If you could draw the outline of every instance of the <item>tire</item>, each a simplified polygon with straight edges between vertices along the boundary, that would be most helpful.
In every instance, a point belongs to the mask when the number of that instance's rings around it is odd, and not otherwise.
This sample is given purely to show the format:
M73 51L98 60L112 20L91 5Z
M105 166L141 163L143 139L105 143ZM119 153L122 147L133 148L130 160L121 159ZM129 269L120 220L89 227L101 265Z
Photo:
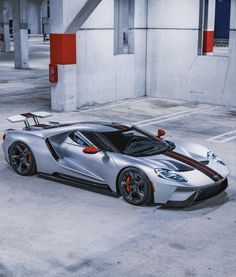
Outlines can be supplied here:
M129 167L129 168L124 169L121 173L118 178L118 186L120 194L121 194L125 201L133 205L142 205L150 203L153 198L152 186L147 176L142 171L138 169L133 167Z
M10 148L9 152L9 156L10 164L17 174L25 176L30 176L36 174L37 172L36 168L36 164L34 156L30 148L25 144L21 142L15 142Z

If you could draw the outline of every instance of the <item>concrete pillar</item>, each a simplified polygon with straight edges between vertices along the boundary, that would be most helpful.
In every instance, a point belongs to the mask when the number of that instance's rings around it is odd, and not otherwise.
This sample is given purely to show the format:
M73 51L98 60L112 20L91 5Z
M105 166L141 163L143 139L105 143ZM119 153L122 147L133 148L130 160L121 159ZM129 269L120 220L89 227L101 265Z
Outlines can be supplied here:
M27 13L27 0L13 0L13 17L14 39L14 44L15 64L15 68L23 69L28 68L29 68L29 53L28 38L28 34Z
M76 65L70 64L72 65L58 65L58 81L56 84L52 84L51 89L51 102L52 110L55 111L61 112L66 111L75 111L76 109L77 100L76 79Z
M77 67L76 62L76 33L65 33L67 29L87 2L86 0L50 0L50 22L51 26L50 45L50 61L51 65L56 65L58 73L57 81L51 83L51 100L52 110L57 111L71 111L76 110L77 100L77 92L76 71Z
M10 51L10 47L9 28L9 4L7 0L3 0L5 1L0 1L0 51L2 52L6 52Z
M68 16L65 9L66 0L50 0L50 8L51 14L50 18L51 24L50 47L50 64L56 65L58 71L58 75L57 82L51 83L51 102L52 110L60 112L65 111L71 111L76 110L76 99L77 95L76 80L76 61L72 63L68 64L68 62L65 58L67 51L63 51L63 42L65 27L65 17Z
M51 96L52 110L57 111L72 111L77 109L77 84L76 79L77 71L76 48L76 33L82 25L96 8L101 1L102 0L50 0L50 20L51 24L50 47L50 64L49 71L52 76L50 76L51 84ZM57 79L53 75L57 70Z

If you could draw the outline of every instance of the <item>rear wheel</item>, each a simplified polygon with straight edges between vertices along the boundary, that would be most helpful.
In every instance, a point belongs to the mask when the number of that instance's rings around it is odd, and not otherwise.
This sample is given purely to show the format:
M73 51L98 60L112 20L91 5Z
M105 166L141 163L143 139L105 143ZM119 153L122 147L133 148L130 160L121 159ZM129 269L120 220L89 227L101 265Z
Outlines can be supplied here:
M34 156L30 148L25 144L21 142L16 142L10 147L9 154L10 163L13 169L19 174L24 176L28 176L36 174L36 164Z
M118 184L120 192L124 199L124 200L133 205L140 205L147 204L151 201L152 197L152 187L150 182L147 176L140 170L136 168L130 167L122 171L118 179Z

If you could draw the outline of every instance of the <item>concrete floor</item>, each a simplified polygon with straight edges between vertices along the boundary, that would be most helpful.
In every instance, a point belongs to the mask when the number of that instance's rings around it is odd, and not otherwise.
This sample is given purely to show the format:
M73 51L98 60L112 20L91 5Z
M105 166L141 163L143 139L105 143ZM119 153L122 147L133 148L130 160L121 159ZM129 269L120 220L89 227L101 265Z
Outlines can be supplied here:
M137 207L129 205L120 198L116 198L50 181L37 177L20 177L5 163L2 151L0 153L0 222L0 276L41 276L129 276L142 277L205 276L210 277L235 276L236 266L236 146L235 132L219 137L214 137L236 130L236 111L230 110L224 107L149 98L139 99L85 109L71 113L56 113L51 120L112 120L134 123L154 133L158 127L167 130L169 139L176 137L204 144L221 156L230 168L229 186L226 192L201 204L186 209L166 209L154 206L144 207ZM30 70L12 70L13 63L8 60L13 54L0 54L0 134L5 128L14 127L5 120L6 116L34 110L50 110L50 102L49 85L47 81L48 45L37 41L31 41L32 58ZM21 124L13 126L21 128Z

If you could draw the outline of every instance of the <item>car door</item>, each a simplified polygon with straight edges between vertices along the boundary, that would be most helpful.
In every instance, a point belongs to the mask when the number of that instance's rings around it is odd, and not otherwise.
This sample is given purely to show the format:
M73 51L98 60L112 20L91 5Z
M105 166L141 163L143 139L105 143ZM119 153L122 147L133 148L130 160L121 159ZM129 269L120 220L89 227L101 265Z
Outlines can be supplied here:
M77 171L79 178L89 181L92 183L109 184L110 180L116 179L118 172L118 168L108 151L100 151L95 154L88 154L83 152L83 149L90 145L93 145L89 140L78 131L76 131L76 140L74 137L75 134L73 133L69 135L66 141L66 146L64 154L64 159L66 159L73 169Z

